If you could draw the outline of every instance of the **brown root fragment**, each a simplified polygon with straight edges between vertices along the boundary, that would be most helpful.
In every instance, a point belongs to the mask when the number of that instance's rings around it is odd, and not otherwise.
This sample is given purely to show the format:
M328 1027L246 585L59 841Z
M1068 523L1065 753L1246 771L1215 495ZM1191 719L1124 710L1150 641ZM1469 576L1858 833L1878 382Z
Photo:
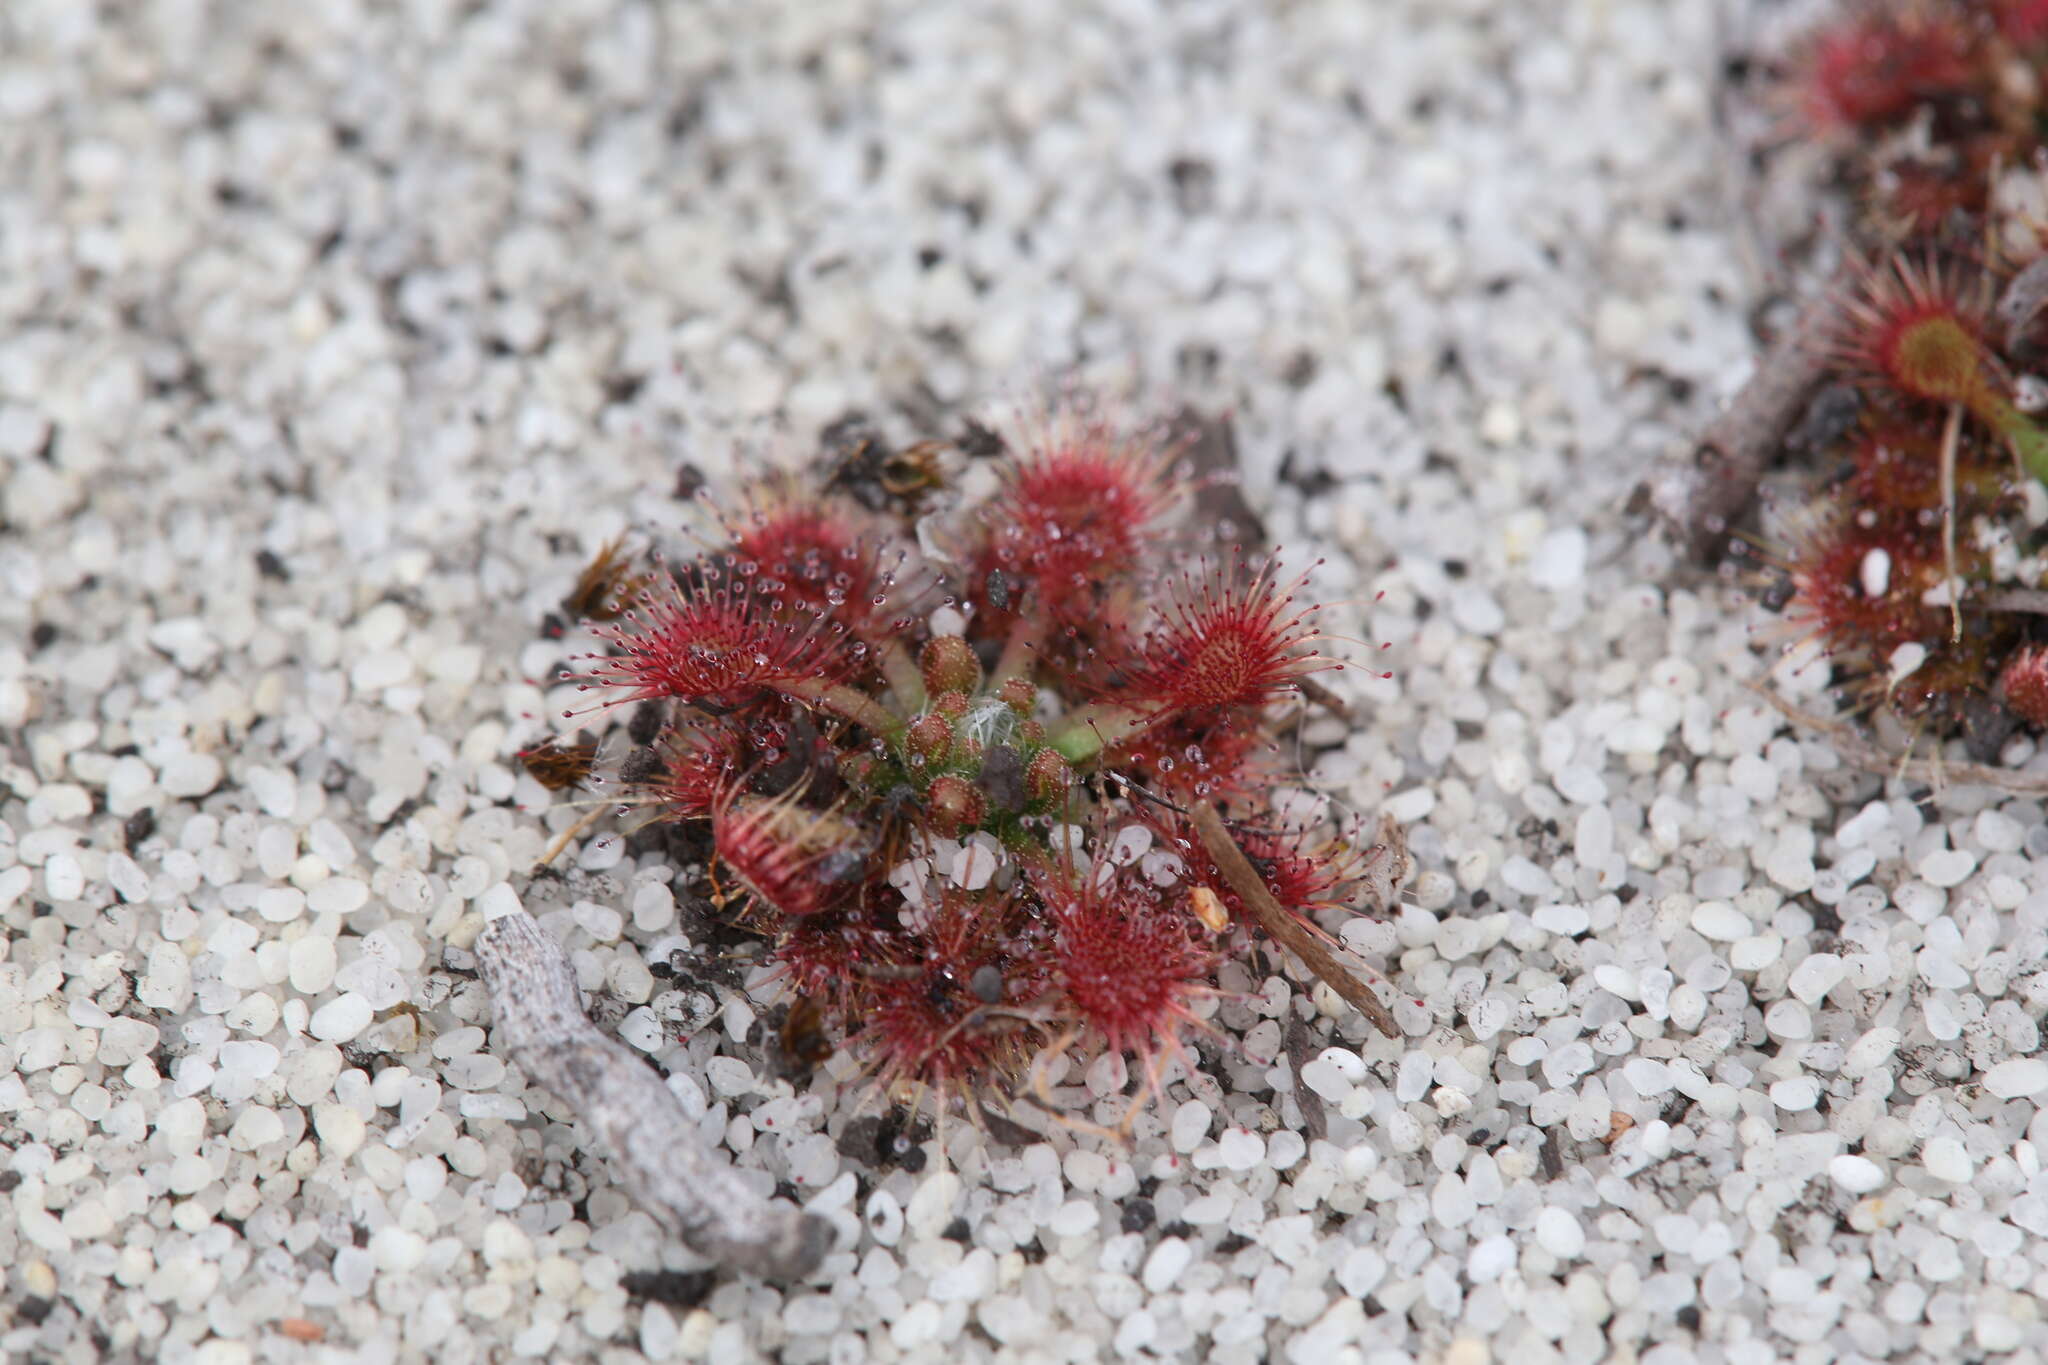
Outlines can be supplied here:
M1202 844L1233 891L1250 907L1269 936L1302 959L1315 975L1366 1016L1385 1036L1399 1038L1400 1032L1390 1013L1371 990L1350 973L1322 943L1279 904L1229 832L1219 812L1207 801L1196 802L1189 811Z

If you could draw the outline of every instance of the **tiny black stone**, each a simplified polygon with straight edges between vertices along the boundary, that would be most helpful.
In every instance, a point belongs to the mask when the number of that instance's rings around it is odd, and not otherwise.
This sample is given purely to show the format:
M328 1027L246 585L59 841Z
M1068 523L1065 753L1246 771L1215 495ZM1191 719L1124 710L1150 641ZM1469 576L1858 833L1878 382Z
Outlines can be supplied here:
M641 747L633 750L622 763L619 772L619 780L623 785L631 786L647 784L660 775L664 766L661 753L653 747Z
M621 1276L619 1282L632 1298L653 1300L675 1307L694 1308L708 1295L716 1279L712 1271L681 1272L671 1270L631 1271Z
M1150 1198L1134 1198L1126 1202L1122 1208L1120 1222L1121 1231L1127 1234L1144 1232L1152 1226L1156 1218L1155 1208Z
M1701 1314L1699 1308L1695 1305L1686 1305L1679 1308L1676 1313L1676 1318L1679 1325L1689 1331L1697 1333L1701 1324Z
M1176 206L1182 213L1190 216L1206 212L1213 207L1215 200L1215 170L1210 162L1200 157L1180 156L1169 163L1168 170Z
M664 719L663 708L654 704L643 704L634 710L628 724L628 736L635 745L644 746L651 744L660 734Z
M58 627L50 621L40 621L31 629L31 642L34 649L41 650L55 641L59 633Z
M260 576L274 581L285 582L290 581L291 574L279 556L269 549L265 548L255 551L254 562Z
M125 850L131 853L154 833L157 822L153 808L141 808L130 814L123 823L123 835Z
M956 1217L947 1225L942 1234L944 1238L965 1244L971 1237L971 1229L965 1217Z
M46 1319L54 1307L54 1300L37 1296L28 1296L21 1300L17 1309L18 1316L25 1322L32 1325L39 1325Z
M988 427L970 418L966 421L963 433L954 443L968 458L992 458L1005 454L1007 446L999 435Z
M994 745L987 750L983 762L980 784L994 809L1001 812L1021 812L1027 803L1028 794L1025 784L1026 768L1020 752L1010 745Z
M0 1170L0 1193L12 1192L22 1181L23 1177L20 1172L10 1169L8 1170Z
M986 964L976 969L970 978L970 989L977 999L986 1004L996 1004L1003 998L1005 984L1001 969L992 964Z

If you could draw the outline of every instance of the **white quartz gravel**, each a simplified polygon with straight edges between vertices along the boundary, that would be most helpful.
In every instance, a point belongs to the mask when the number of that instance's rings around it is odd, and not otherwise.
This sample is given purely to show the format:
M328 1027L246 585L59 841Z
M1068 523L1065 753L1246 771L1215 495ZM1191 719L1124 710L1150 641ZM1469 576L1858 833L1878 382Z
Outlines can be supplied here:
M1716 6L1447 3L654 6L635 0L193 7L26 0L0 14L0 1217L0 1358L57 1361L911 1361L1810 1362L2044 1357L2048 1230L2039 1020L2048 1009L2048 841L2039 799L1859 774L1748 691L1759 613L1723 584L1679 575L1622 509L1637 471L1700 424L1749 364L1745 276L1711 119ZM1341 675L1361 724L1311 721L1302 751L1321 790L1406 823L1419 872L1391 920L1329 925L1396 982L1397 1042L1268 960L1231 963L1225 1000L1125 1147L1027 1108L993 1134L960 1121L879 1144L846 1058L792 1086L763 1046L774 988L700 948L669 864L601 827L538 881L527 870L581 809L552 799L515 761L568 705L542 623L592 551L622 528L679 544L678 469L803 455L821 424L862 407L901 437L953 430L1064 377L1235 414L1248 495L1348 637L1388 644L1393 679ZM704 1141L837 1224L843 1242L810 1285L646 1279L697 1268L586 1154L565 1112L496 1054L468 945L485 919L526 907L565 942L598 1019L659 1066ZM1057 1100L1090 1124L1114 1123L1135 1071L1074 1054L1049 1068ZM1801 706L1825 708L1823 665L1772 672ZM970 885L991 872L971 849L947 874Z

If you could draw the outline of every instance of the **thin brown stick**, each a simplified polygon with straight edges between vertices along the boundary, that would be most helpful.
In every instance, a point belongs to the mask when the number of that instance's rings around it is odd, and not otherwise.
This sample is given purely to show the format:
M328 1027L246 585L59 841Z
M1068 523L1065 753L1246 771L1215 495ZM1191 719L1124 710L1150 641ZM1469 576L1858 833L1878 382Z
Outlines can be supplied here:
M1232 890L1253 910L1263 928L1272 938L1301 958L1315 975L1366 1016L1385 1036L1399 1038L1400 1032L1390 1013L1369 988L1355 978L1316 938L1278 903L1243 853L1214 806L1202 800L1191 807L1191 816L1198 836Z
M1838 315L1841 280L1809 299L1790 328L1773 342L1751 376L1724 411L1712 420L1692 450L1660 459L1637 491L1637 503L1646 502L1693 557L1704 560L1717 555L1750 505L1763 472L1802 413L1806 399L1827 369L1827 342Z
M587 811L553 840L534 865L534 872L547 867L576 837L602 817L606 808L602 803Z
M1341 721L1350 722L1354 719L1353 709L1347 701L1326 686L1312 678L1303 676L1296 679L1295 684L1305 701L1314 703Z
M2048 774L2030 774L1976 763L1954 762L1941 758L1919 759L1887 752L1841 721L1811 715L1755 681L1745 684L1794 724L1824 734L1834 743L1838 756L1856 768L1876 775L1944 787L1951 783L1985 785L2017 794L2048 794Z
M2048 615L2048 590L2009 588L1983 594L1973 599L1972 605L1989 612L2004 612Z
M1961 596L1962 585L1956 570L1955 543L1956 496L1955 488L1956 466L1963 410L1961 403L1951 404L1944 426L1940 454L1939 476L1943 518L1944 586L1948 594L1952 623L1952 643L1960 643L1962 636Z

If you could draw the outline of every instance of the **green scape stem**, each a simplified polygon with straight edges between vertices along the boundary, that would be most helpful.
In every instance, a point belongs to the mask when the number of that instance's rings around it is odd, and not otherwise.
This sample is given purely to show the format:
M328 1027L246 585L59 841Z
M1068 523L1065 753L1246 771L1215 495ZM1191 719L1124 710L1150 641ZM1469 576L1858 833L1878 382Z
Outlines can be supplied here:
M1979 416L1994 428L2007 443L2026 472L2038 481L2048 485L2048 434L2027 415L2007 401L2000 399L1992 410L1978 412Z
M1010 678L1021 676L1029 679L1035 654L1046 633L1046 625L1043 613L1033 609L1028 616L1021 617L1005 642L989 685L991 690Z
M1068 714L1048 739L1048 744L1070 762L1078 766L1093 760L1105 749L1144 733L1170 716L1171 710L1141 711L1125 706L1103 703L1091 703Z
M914 714L923 708L926 698L921 669L901 640L885 635L879 635L875 638L864 640L875 653L877 664L900 710L905 714Z
M872 698L848 685L801 678L781 685L776 689L785 696L805 703L862 726L894 744L900 740L905 722Z

